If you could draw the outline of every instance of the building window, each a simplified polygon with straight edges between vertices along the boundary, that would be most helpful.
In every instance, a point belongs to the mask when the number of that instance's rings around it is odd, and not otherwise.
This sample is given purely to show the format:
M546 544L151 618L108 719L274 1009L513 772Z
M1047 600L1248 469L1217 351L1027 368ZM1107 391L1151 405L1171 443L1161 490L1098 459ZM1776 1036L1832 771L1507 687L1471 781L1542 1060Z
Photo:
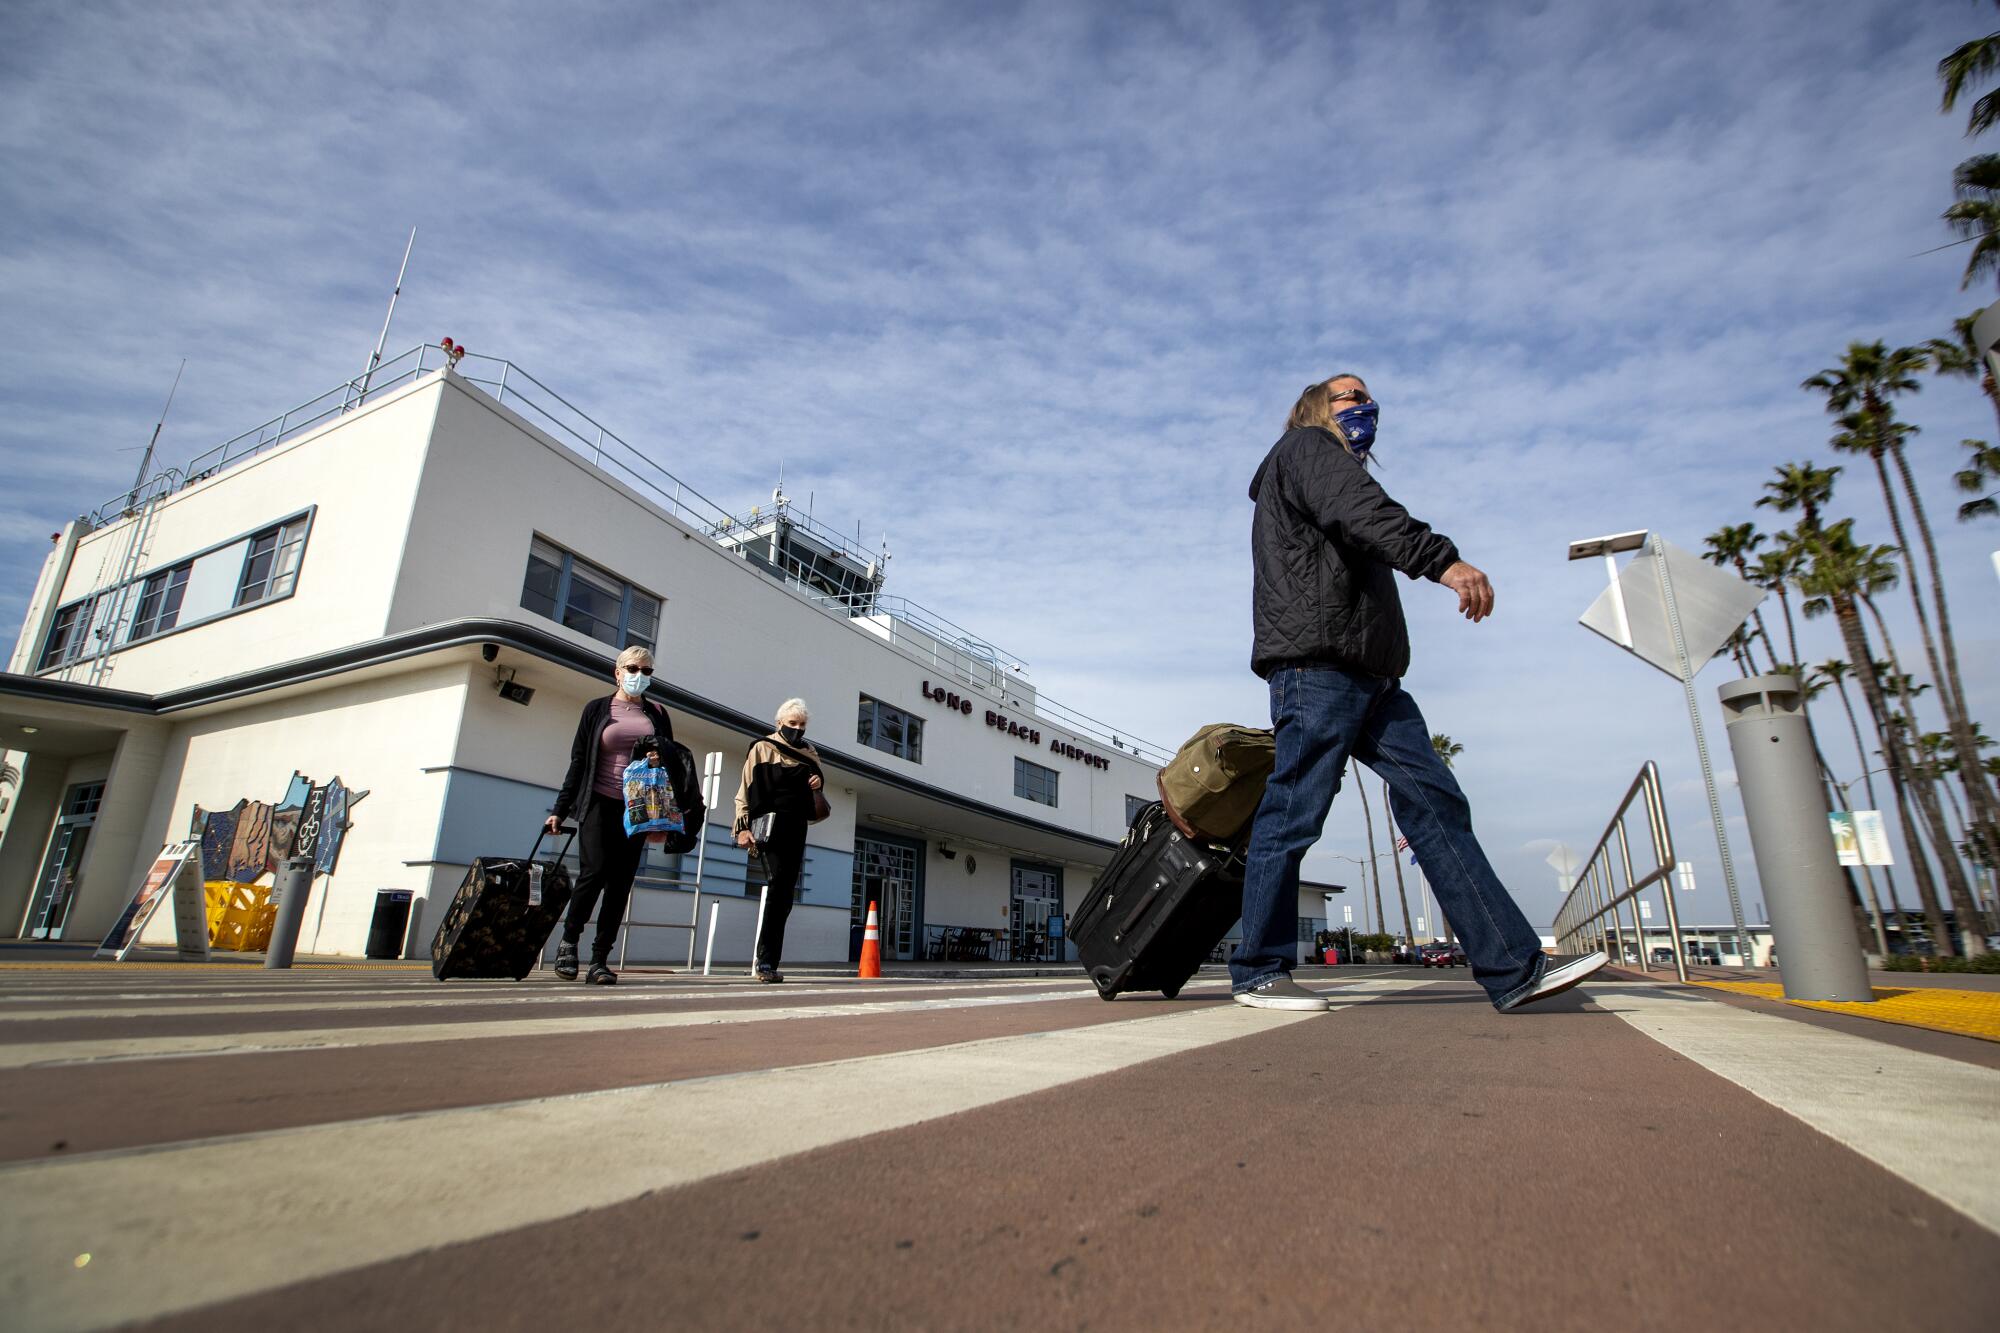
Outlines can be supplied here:
M1058 772L1017 757L1014 763L1014 794L1019 797L1053 807L1058 804Z
M922 719L863 694L860 699L857 735L857 742L916 763L922 763Z
M1128 794L1125 798L1125 807L1127 827L1131 827L1137 819L1139 815L1152 802L1147 798Z
M85 632L91 619L92 599L85 599L59 609L53 622L37 670L45 670L75 660L80 653Z
M614 574L538 537L532 539L520 606L618 649L633 644L653 651L658 640L661 600L640 590Z
M301 517L258 533L251 538L233 606L241 607L290 595L295 585L307 528L307 518Z
M137 641L173 628L177 622L193 563L189 562L148 576L142 583L138 605L128 641Z

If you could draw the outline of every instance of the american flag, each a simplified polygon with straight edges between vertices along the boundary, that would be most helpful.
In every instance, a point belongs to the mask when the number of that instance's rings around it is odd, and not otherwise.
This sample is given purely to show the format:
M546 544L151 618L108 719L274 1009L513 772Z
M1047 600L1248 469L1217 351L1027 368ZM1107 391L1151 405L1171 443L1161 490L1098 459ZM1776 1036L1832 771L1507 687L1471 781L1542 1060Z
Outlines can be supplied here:
M1396 839L1395 847L1398 852L1409 851L1409 843L1407 837L1399 835Z

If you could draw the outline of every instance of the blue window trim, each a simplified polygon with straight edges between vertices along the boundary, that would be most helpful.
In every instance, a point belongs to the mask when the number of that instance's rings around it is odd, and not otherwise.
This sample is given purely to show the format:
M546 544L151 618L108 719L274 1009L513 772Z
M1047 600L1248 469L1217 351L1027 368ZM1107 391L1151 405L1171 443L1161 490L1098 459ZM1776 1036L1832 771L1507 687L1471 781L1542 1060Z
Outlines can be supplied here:
M174 627L134 640L129 637L130 623L125 626L126 637L107 649L77 653L60 662L37 666L34 674L41 675L132 648L154 644L171 636L289 600L297 593L316 523L317 505L311 505L273 522L265 522L227 539L213 543L168 564L153 567L127 580L59 606L50 622L51 631L63 610L117 595L121 589L135 586L142 591L146 579L183 564L192 565L212 553L249 540L275 526L280 529L303 518L307 525L300 546L297 574L289 592L242 605L234 605L199 619L178 622ZM47 655L47 639L45 635L38 663ZM130 611L136 618L137 604L130 604ZM86 620L84 631L91 629Z
M643 595L651 599L657 607L655 631L648 647L657 653L660 624L664 621L666 599L643 589L608 566L593 560L588 563L619 583L622 593L614 648L621 649L631 643L631 618L635 596ZM574 564L580 557L566 547L537 532L531 536L531 559L535 540L539 541L562 555L554 596L555 616L547 617L563 628L598 643L604 642L567 624L562 618L568 606ZM522 602L522 608L540 616L540 612ZM524 581L523 596L527 590Z

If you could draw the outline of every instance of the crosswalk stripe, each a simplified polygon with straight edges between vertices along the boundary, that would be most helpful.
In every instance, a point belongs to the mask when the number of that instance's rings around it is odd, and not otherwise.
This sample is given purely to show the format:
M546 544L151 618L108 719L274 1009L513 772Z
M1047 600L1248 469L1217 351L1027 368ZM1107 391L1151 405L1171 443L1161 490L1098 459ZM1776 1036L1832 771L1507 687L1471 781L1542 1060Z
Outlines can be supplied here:
M1588 996L1645 1035L1841 1143L1991 1229L2000 1232L2000 1071L1708 1000L1663 990L1593 986Z
M809 1065L482 1107L377 1118L205 1143L138 1149L0 1169L0 1292L16 1328L79 1330L188 1309L418 1251L544 1222L861 1136L912 1125L1317 1017L1223 1004L1112 1023ZM1408 982L1333 995L1342 1007L1425 983ZM617 1152L579 1155L553 1151L560 1143L617 1143Z
M187 994L111 997L116 999L172 1001L119 1007L51 1007L0 1013L0 1029L55 1020L119 1020L173 1017L356 1011L379 1012L445 1008L468 1009L557 1005L599 1005L682 1001L699 998L741 1000L748 995L789 1000L805 997L836 996L860 1002L881 994L881 989L864 989L852 984L825 986L787 985L780 992L746 982L739 984L624 986L608 991L602 988L540 986L480 992L443 991L436 987L409 993L373 990L333 997L283 995L260 1002L217 1004L187 1001ZM1043 978L1030 983L986 983L949 988L980 993L1064 984L1057 979ZM226 998L254 1001L256 993L234 993ZM1078 993L1092 993L1078 982ZM1197 982L1187 993L1203 989Z

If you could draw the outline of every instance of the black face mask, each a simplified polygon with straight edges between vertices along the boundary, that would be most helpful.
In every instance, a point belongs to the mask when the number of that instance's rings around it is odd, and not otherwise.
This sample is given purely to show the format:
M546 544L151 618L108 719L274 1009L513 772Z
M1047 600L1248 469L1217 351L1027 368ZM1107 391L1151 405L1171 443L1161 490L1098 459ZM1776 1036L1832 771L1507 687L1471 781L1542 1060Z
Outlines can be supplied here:
M786 726L779 728L779 735L788 745L797 746L803 741L805 731L804 727Z

